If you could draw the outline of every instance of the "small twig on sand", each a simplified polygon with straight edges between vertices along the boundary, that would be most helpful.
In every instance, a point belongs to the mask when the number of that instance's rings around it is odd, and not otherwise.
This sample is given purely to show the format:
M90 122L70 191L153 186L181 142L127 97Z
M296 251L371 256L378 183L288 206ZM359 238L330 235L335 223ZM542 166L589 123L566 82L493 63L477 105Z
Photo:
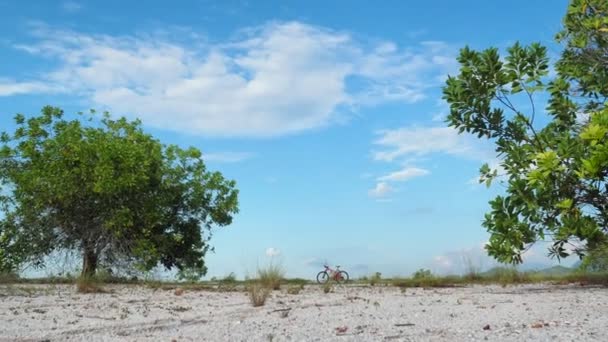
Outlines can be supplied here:
M394 326L399 327L414 326L416 325L413 323L396 323L398 324L394 324Z

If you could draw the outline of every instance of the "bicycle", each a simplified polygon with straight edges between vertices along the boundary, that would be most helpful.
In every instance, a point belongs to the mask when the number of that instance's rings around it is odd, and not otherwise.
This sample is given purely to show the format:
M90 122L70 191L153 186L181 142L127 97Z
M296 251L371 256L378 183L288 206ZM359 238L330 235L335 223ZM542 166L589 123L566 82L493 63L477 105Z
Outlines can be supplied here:
M322 285L331 279L339 283L343 281L348 283L349 277L347 272L343 270L340 270L340 265L336 266L336 269L333 269L326 265L324 265L325 270L322 271L317 274L317 282Z

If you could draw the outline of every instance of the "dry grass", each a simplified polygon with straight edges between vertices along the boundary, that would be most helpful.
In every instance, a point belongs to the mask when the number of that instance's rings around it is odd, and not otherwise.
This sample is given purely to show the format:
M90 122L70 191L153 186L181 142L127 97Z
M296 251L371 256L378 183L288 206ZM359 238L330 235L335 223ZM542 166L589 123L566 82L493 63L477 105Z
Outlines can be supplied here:
M327 281L327 282L323 284L323 292L326 294L333 292L333 283L332 285L331 281Z
M304 288L304 285L302 284L300 285L293 285L288 288L287 291L288 294L295 295L299 294Z
M218 290L224 292L229 292L236 291L238 282L237 283L236 275L232 272L226 276L220 280L219 279L218 286Z
M264 305L266 301L270 294L269 288L264 285L258 282L254 282L249 285L248 289L248 293L251 304L255 307L259 307Z
M151 289L156 290L170 291L180 289L191 292L206 291L216 291L216 288L209 284L203 283L181 283L171 282L151 281L143 282L143 285Z
M271 264L265 268L258 268L257 273L259 282L264 286L269 289L276 290L280 290L281 283L284 279L285 273L284 269L279 265Z
M53 289L51 288L40 288L29 286L18 285L16 286L12 284L3 284L0 288L0 297L9 296L25 296L29 297L33 296L37 294L42 294L46 295L51 293Z
M3 273L0 273L0 284L10 284L19 282L20 278L19 278L18 274L17 274L13 272L7 272Z
M76 284L77 292L80 293L90 294L93 293L106 293L108 292L101 287L101 282L93 277L80 277L76 280Z
M417 287L429 288L432 287L447 287L462 286L476 284L484 285L497 284L504 286L535 283L552 283L567 284L578 283L582 285L601 285L608 286L608 272L589 273L581 272L574 272L563 275L553 275L534 272L522 272L510 267L501 267L494 269L490 274L466 274L463 276L435 276L428 272L419 273L409 278L395 278L391 280L391 284L400 288Z

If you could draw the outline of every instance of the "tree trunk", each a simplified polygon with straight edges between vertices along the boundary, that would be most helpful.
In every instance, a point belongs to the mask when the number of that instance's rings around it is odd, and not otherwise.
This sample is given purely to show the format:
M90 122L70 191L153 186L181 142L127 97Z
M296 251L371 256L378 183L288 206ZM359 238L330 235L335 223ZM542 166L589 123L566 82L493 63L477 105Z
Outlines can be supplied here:
M89 247L85 247L83 253L83 261L81 277L90 278L94 276L96 272L98 257L95 252L94 248Z

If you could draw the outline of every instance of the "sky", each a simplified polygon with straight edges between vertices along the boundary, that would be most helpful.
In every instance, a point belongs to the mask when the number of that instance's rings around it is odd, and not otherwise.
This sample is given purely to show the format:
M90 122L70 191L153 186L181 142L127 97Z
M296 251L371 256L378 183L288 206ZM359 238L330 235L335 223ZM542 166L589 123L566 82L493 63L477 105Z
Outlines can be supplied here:
M466 45L478 50L494 46L503 50L515 42L543 42L554 60L559 56L560 46L553 41L566 9L567 0L460 1L438 0L416 1L213 1L191 0L170 4L165 1L32 1L0 0L0 128L12 129L14 114L36 115L45 104L61 107L69 114L92 108L142 120L145 130L167 143L200 148L208 167L236 180L240 191L240 210L229 227L214 230L211 242L216 251L207 256L208 276L249 275L268 263L280 263L291 277L313 278L325 263L341 266L355 276L380 272L385 275L407 275L424 266L438 273L460 273L469 262L482 269L494 264L482 251L489 235L481 225L489 200L503 191L500 186L487 187L475 183L480 165L497 161L490 142L459 134L443 122L449 107L441 100L441 89L448 74L458 73L457 51ZM551 264L542 245L525 255L527 265Z

